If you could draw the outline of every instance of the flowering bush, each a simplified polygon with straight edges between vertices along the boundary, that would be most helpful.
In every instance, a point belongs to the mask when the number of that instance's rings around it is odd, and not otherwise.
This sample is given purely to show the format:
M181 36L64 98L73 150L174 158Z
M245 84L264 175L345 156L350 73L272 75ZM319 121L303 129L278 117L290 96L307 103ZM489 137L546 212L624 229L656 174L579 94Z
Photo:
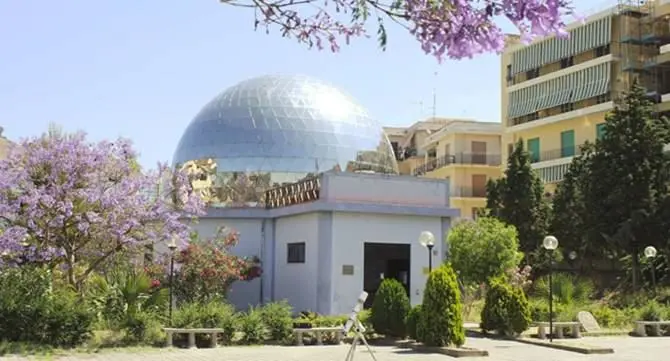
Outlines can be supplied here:
M522 268L518 267L509 268L506 273L510 284L514 287L517 287L522 289L526 289L533 283L530 279L531 272L533 267L527 265Z
M175 256L176 267L175 274L175 287L179 300L190 302L195 301L203 302L218 298L224 298L232 284L236 281L241 280L250 281L260 276L262 272L259 259L255 257L246 258L233 255L229 250L239 242L239 234L222 226L217 232L216 236L211 239L201 240L194 235L190 244Z

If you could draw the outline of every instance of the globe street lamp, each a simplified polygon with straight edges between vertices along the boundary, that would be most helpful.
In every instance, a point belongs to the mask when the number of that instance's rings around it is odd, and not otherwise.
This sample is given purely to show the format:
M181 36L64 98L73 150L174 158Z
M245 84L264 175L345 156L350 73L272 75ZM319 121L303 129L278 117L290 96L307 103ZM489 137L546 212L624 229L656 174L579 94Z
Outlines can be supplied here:
M568 256L571 261L574 261L577 257L577 253L575 251L571 251Z
M644 254L647 259L650 263L651 264L652 284L652 288L655 293L656 291L656 282L654 258L656 257L657 253L657 251L655 247L651 246L647 246L644 250Z
M552 279L553 263L553 252L558 246L558 240L553 236L546 236L543 241L543 247L550 252L549 257L549 321L549 334L550 342L553 342L553 283Z
M432 249L434 248L435 236L429 231L422 231L419 237L419 241L422 246L427 248L428 250L428 257L429 273L432 272Z
M176 239L173 237L168 245L168 247L170 254L170 264L169 287L169 323L171 327L172 325L173 301L173 293L174 289L173 285L174 271L174 254L177 248Z

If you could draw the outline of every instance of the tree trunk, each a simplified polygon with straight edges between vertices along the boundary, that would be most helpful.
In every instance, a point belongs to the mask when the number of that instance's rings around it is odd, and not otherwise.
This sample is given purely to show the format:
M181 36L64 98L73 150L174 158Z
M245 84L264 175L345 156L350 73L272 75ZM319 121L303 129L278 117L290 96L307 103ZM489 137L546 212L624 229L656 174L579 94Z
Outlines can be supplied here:
M68 282L71 286L75 287L77 286L77 282L75 274L75 263L76 259L74 254L67 254L66 256L66 260L68 268L67 273L67 278Z

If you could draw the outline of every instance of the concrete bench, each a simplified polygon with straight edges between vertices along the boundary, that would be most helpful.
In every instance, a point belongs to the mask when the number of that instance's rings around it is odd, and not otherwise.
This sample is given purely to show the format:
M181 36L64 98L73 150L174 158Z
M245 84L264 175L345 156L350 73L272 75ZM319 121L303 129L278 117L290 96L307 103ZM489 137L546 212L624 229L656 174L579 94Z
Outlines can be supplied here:
M166 328L162 329L166 332L166 347L173 347L173 334L188 334L188 348L196 348L195 334L207 334L211 335L211 347L217 347L217 341L218 335L223 333L225 330L218 328L192 328L194 329L186 328Z
M670 321L635 321L635 328L634 333L638 336L644 337L647 336L646 326L650 326L652 329L652 336L658 336L662 335L661 326L670 326Z
M338 327L327 327L305 328L294 328L293 330L296 340L296 345L300 346L304 346L303 339L303 335L306 333L312 333L316 336L317 345L323 345L323 333L335 333L336 343L339 344L342 342L343 336L344 331L342 326Z
M548 331L553 333L557 339L564 338L564 334L563 329L567 327L571 329L570 337L575 338L581 338L581 324L578 322L553 322L552 325L554 329ZM547 339L547 330L550 324L549 322L536 322L535 324L538 328L538 335L537 333L539 339Z

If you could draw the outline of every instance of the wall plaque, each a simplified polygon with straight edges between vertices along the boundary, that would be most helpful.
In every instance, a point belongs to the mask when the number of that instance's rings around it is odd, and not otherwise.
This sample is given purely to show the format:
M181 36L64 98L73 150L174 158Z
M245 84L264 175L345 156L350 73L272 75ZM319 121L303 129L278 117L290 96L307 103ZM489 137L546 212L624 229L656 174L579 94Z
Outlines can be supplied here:
M354 275L354 266L352 265L343 265L342 268L342 274L345 275Z

